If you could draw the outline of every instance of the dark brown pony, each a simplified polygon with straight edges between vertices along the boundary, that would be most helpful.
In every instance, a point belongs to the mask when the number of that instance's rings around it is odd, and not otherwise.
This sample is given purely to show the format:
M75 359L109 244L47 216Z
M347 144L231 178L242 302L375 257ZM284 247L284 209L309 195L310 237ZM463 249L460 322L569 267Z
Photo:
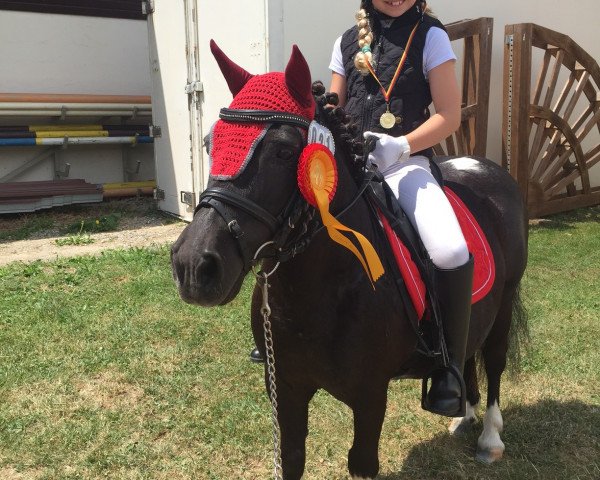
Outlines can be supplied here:
M250 270L254 254L266 243L274 240L279 249L267 255L268 247L260 251L264 272L272 269L278 260L284 260L268 279L274 351L283 472L284 480L300 480L304 471L309 401L318 389L324 389L351 408L354 416L354 440L348 456L348 467L353 478L373 479L379 471L378 445L386 407L388 384L393 377L420 378L432 368L432 362L417 351L418 341L391 274L385 273L376 283L374 289L357 259L329 238L326 231L314 226L320 218L298 193L297 176L298 159L307 141L304 122L285 115L262 119L260 111L254 120L271 124L242 173L232 180L210 179L194 217L172 248L172 269L182 298L187 302L207 307L229 303L238 293L243 279ZM526 214L517 185L507 172L488 160L465 158L438 161L446 182L462 198L482 227L491 246L496 264L496 279L490 294L473 305L464 375L468 394L467 416L452 421L451 431L461 430L473 422L480 397L477 380L475 353L481 352L489 385L483 432L479 438L477 456L488 463L501 457L504 447L499 435L503 423L499 408L500 378L506 364L511 322L518 299L518 287L526 266L527 248ZM354 154L355 148L341 109L321 108L333 98L328 95L317 95L319 121L335 132L338 187L329 210L346 225L367 237L383 259L387 247L378 222L361 192L361 167ZM313 101L309 69L296 47L284 74L290 96L302 104ZM252 76L231 62L215 46L213 50L235 98ZM262 288L256 286L251 307L252 328L257 345L264 355ZM230 122L249 121L229 111Z

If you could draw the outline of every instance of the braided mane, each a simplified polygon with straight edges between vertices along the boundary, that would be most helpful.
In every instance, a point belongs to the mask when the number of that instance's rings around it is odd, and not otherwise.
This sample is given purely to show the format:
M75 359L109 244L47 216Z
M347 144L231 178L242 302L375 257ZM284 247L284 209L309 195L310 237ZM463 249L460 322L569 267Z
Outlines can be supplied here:
M343 151L348 160L348 166L353 177L358 182L362 181L364 174L363 144L361 138L356 136L359 132L359 127L339 104L338 94L327 92L321 81L317 81L312 84L312 91L317 107L316 116L323 125L330 129L336 142L336 148Z

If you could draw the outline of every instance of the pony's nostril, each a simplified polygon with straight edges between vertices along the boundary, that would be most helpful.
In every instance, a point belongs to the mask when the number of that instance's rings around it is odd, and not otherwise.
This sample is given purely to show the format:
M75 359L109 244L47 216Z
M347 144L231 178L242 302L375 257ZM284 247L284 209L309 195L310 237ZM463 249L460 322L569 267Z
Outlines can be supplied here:
M198 283L203 284L208 284L216 280L219 273L219 264L218 260L216 256L212 254L204 253L201 257L199 264L196 270L196 279Z

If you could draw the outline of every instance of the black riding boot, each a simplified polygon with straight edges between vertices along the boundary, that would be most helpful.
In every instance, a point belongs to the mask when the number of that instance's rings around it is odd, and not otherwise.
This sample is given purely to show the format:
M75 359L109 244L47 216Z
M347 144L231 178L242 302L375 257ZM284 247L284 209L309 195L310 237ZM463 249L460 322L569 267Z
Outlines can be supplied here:
M426 410L442 415L452 417L460 417L465 415L466 405L465 384L462 376L465 359L465 353L469 328L474 264L472 255L467 263L457 268L448 270L435 269L436 294L439 304L444 335L450 364L448 369L443 367L434 371L431 375L432 383L430 390L426 393L428 377L423 380L423 394L422 407Z
M252 362L256 363L260 363L264 362L264 359L257 347L254 347L254 348L250 353L249 357Z

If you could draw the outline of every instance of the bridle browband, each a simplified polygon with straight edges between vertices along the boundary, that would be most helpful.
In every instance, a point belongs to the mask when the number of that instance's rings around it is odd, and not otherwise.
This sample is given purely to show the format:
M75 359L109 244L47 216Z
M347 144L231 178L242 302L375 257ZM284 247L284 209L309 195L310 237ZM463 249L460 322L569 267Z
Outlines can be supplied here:
M194 215L203 207L213 208L224 220L230 232L238 244L244 264L244 271L248 271L256 261L244 238L244 232L230 207L234 207L255 218L268 227L274 238L275 253L270 256L265 255L261 258L273 258L280 262L291 258L306 248L312 239L323 227L317 228L319 223L314 220L314 209L303 198L297 188L283 211L276 217L262 207L240 195L227 189L212 186L201 193ZM287 112L263 110L247 110L222 108L218 117L227 122L244 123L262 123L294 126L307 130L311 122L302 116ZM348 211L362 195L375 175L375 172L368 172L357 195L349 205L336 215L336 218ZM301 230L296 228L303 216L304 220Z
M292 113L266 110L249 110L222 108L218 117L225 121L240 123L260 123L283 124L291 125L306 129L308 129L311 122L303 117Z

